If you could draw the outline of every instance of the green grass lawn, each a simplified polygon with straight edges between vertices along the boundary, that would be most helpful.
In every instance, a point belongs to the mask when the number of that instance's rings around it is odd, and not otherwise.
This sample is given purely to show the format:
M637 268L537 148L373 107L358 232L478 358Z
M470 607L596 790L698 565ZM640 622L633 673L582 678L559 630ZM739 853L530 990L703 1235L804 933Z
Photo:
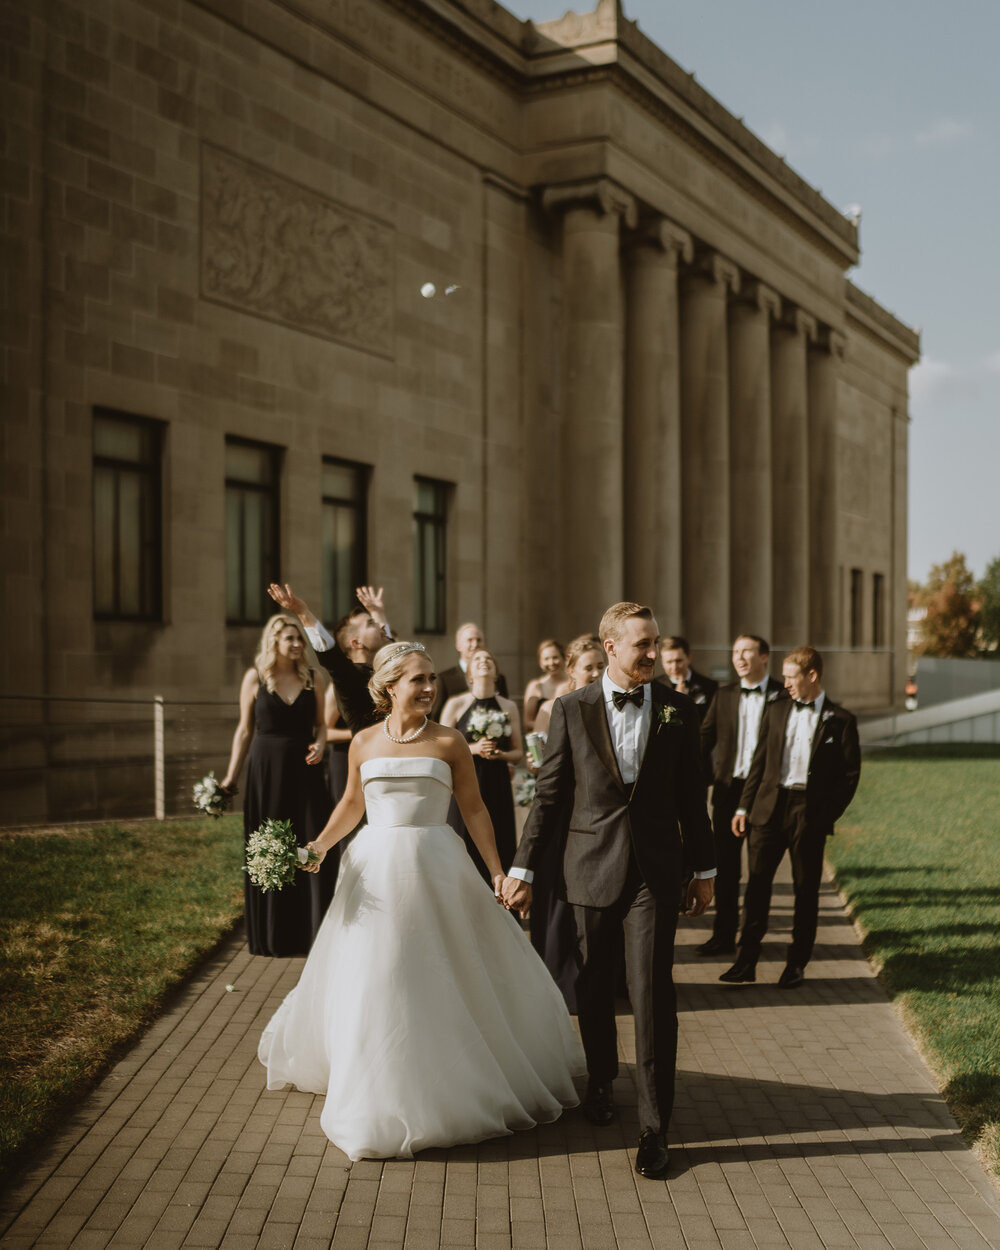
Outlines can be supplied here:
M840 885L865 933L865 949L936 1074L968 1141L973 1142L987 1166L1000 1176L1000 747L955 746L901 748L865 757L858 795L826 849Z
M155 1016L168 991L236 924L242 914L242 827L239 815L218 819L101 826L63 832L0 835L0 878L4 882L0 945L0 1174L8 1171Z

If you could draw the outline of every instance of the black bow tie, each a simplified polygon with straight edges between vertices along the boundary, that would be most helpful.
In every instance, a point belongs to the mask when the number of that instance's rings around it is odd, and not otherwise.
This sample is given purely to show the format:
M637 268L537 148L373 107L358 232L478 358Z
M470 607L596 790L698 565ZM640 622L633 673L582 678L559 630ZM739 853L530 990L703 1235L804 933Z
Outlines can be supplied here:
M637 708L642 708L644 701L644 691L642 686L634 688L631 692L617 691L613 691L612 694L613 703L617 710L621 710L625 707L626 703L631 703Z
M741 696L745 696L755 694L763 694L763 687L758 685L759 686L745 687L741 687Z
M812 710L815 706L815 701L808 702L799 700L795 700L794 702L796 709L805 709Z

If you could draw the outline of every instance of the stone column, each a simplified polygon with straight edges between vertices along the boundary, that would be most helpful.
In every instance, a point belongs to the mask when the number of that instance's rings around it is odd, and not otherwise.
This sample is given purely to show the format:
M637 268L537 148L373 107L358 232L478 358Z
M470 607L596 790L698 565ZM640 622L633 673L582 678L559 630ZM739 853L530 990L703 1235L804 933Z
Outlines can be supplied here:
M624 594L623 475L624 421L623 355L624 297L619 250L620 222L635 226L637 218L635 200L608 178L545 190L543 208L562 212L563 393L561 407L561 518L559 575L553 598L555 632L566 637L597 628L603 610Z
M660 622L663 632L680 628L699 653L698 663L722 663L729 654L730 593L729 402L727 333L727 297L740 286L737 267L717 254L708 254L684 276L681 327L682 461L683 558L682 567L682 620Z
M816 321L799 309L786 306L786 314L771 332L772 438L772 589L772 644L781 652L808 641L810 576L807 343L816 337Z
M744 282L740 298L729 302L730 471L730 633L733 638L743 631L758 634L770 640L772 632L772 501L770 327L780 310L780 299L774 291L757 281Z
M809 549L810 569L809 638L820 650L838 643L838 597L839 555L837 547L838 515L836 427L838 407L838 380L846 344L845 336L828 327L822 327L808 355L809 457Z
M636 235L628 252L626 334L625 533L639 540L625 542L625 597L652 605L664 630L668 621L681 618L681 421L678 276L678 258L690 263L694 257L690 234L662 218L647 225Z

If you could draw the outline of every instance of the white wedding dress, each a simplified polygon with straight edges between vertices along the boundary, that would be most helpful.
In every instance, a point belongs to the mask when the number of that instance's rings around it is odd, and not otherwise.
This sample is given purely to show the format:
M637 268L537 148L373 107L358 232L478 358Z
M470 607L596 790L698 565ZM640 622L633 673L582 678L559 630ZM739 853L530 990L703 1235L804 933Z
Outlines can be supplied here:
M501 908L473 864L462 841L445 822L451 794L451 769L444 761L430 757L386 757L367 760L360 766L368 819L344 853L335 894L298 982L266 1027L258 1047L270 1090L290 1086L325 1095L320 1124L328 1137L351 1158L411 1157L418 1150L480 1141L553 1120L579 1101L572 1078L586 1071L582 1048L556 984L512 915Z

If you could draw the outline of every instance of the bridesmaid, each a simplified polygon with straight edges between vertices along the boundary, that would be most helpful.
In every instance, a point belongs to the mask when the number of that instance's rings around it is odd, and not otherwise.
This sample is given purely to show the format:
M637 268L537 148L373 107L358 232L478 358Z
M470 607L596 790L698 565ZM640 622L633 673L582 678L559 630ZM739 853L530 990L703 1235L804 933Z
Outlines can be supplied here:
M496 693L498 667L492 653L483 649L474 653L469 665L470 692L451 697L442 708L440 724L458 729L469 742L482 797L491 819L504 872L510 867L516 848L516 831L513 797L509 766L518 763L524 757L519 715L516 703ZM448 820L463 836L480 872L488 882L489 875L455 807Z
M560 867L562 847L556 845L553 855L541 863L535 873L529 923L531 941L560 988L569 1011L576 1013L577 945L577 931L571 907L562 899L562 885ZM598 638L590 634L573 639L566 651L567 675L570 689L586 686L600 678L606 666L606 654ZM537 733L547 731L553 699L540 707L535 724Z
M571 642L566 652L566 684L559 694L590 684L602 675L607 662L604 650L597 635L587 634L578 637ZM552 709L556 696L543 702L537 709L534 725L535 732L547 733Z
M563 647L555 639L547 639L540 643L537 652L539 666L542 670L542 676L532 679L525 688L523 701L524 711L524 727L526 733L537 729L535 718L539 707L544 701L553 699L568 689Z
M316 662L300 622L290 615L277 614L264 627L254 665L244 673L240 691L240 715L222 788L235 792L243 763L247 760L246 792L243 805L244 841L268 819L289 820L300 846L317 837L333 808L321 766L326 752L327 730L324 715L325 674ZM307 954L332 897L337 876L338 856L334 856L319 875L297 874L295 883L265 894L244 875L246 933L250 954L282 957Z

